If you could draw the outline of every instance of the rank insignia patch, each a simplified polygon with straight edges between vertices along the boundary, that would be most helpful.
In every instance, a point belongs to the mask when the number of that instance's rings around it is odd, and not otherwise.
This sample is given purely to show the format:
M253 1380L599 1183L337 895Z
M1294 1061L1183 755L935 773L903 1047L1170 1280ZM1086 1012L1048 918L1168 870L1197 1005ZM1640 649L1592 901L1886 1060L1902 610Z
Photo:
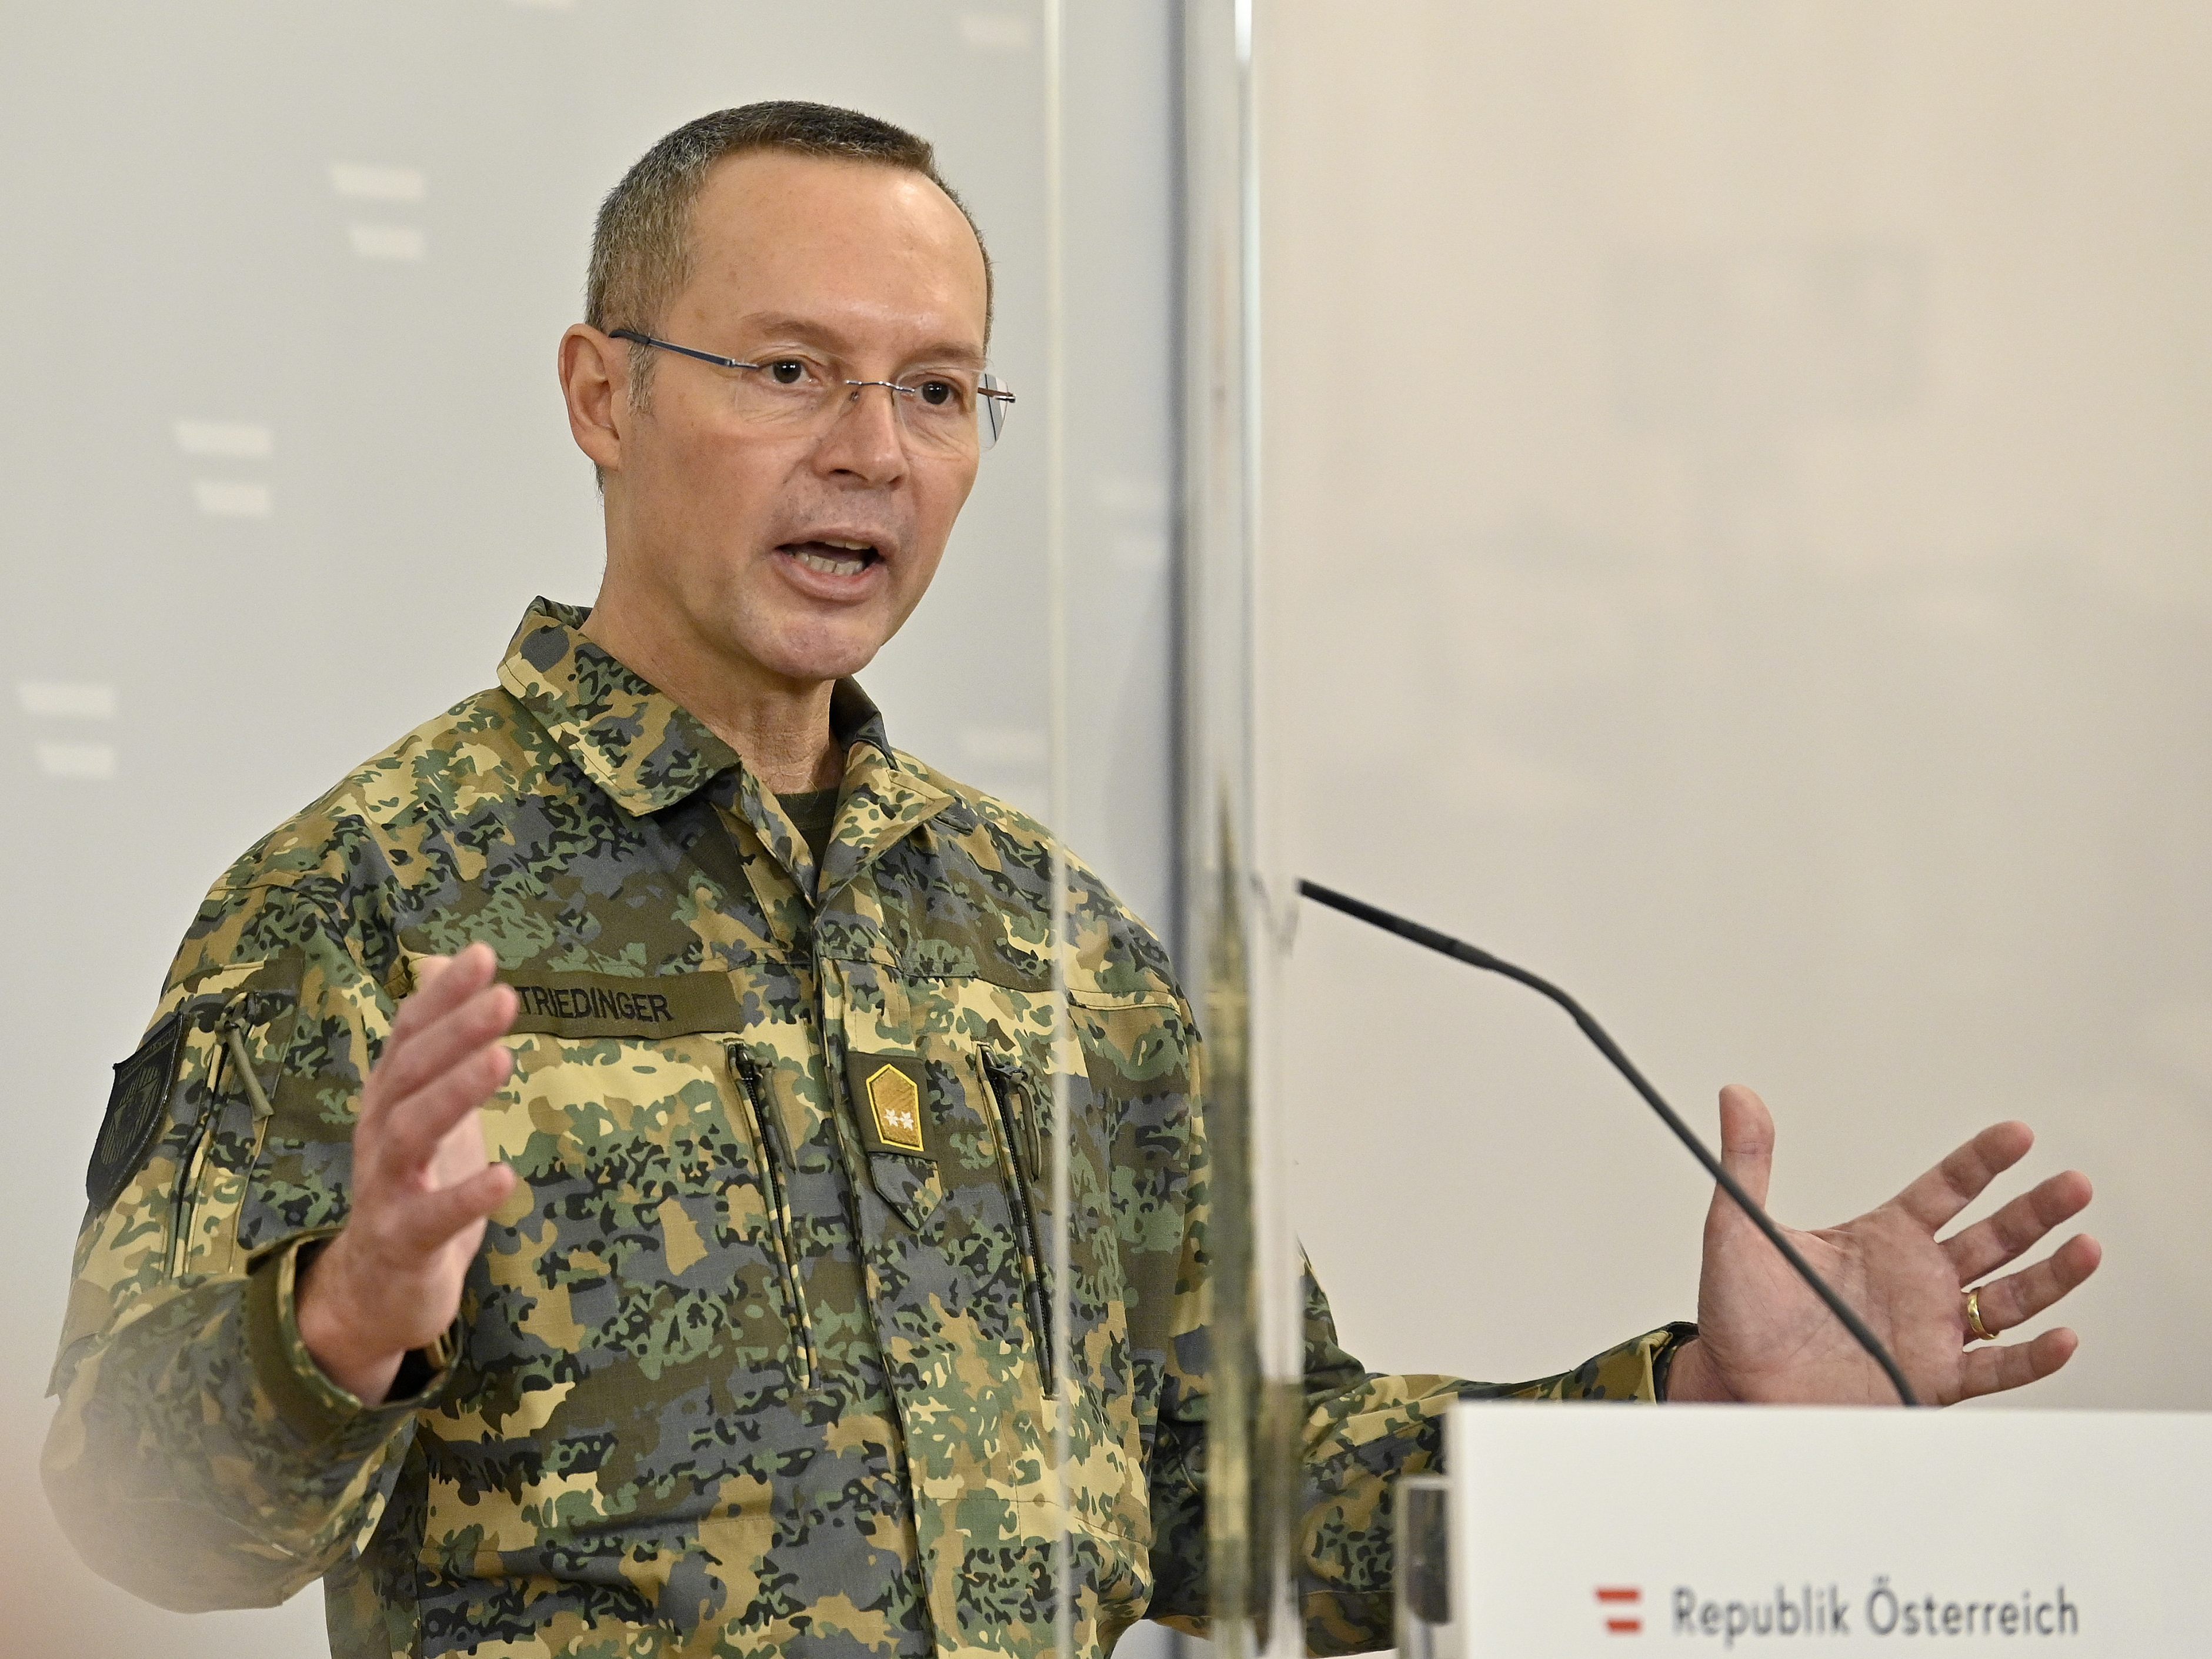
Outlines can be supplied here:
M920 1060L911 1057L851 1054L849 1071L864 1136L871 1151L895 1152L908 1157L930 1158Z
M96 1210L107 1209L137 1173L165 1127L168 1105L184 1045L185 1022L180 1010L157 1024L130 1058L117 1065L108 1105L87 1172L87 1197Z

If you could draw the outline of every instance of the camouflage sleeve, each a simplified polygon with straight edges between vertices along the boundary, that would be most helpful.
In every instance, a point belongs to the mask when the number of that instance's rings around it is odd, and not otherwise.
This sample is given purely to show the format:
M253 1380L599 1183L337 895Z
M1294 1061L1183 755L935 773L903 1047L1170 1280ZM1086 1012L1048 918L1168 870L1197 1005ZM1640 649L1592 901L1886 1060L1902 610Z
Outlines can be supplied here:
M1306 1394L1301 1590L1309 1652L1343 1655L1389 1647L1394 1643L1392 1487L1398 1475L1441 1469L1444 1416L1458 1400L1603 1401L1650 1403L1664 1398L1666 1371L1676 1347L1694 1332L1689 1325L1669 1325L1607 1350L1568 1372L1519 1383L1486 1383L1437 1376L1388 1376L1369 1373L1339 1345L1327 1299L1309 1271L1306 1281Z
M1667 1368L1694 1327L1670 1325L1604 1352L1569 1372L1521 1383L1492 1384L1435 1376L1389 1376L1370 1373L1339 1344L1329 1304L1309 1267L1305 1274L1304 1404L1299 1591L1309 1653L1330 1656L1388 1648L1394 1643L1392 1490L1396 1476L1441 1468L1444 1416L1459 1399L1654 1401L1664 1398ZM1194 1635L1207 1634L1206 1524L1204 1471L1210 1340L1203 1182L1185 1215L1176 1330L1151 1464L1155 1593L1148 1617ZM1188 1155L1194 1170L1206 1167L1200 1112L1193 1105Z
M42 1459L46 1486L63 1528L94 1570L131 1592L178 1611L276 1604L326 1572L372 1531L411 1436L416 1411L437 1397L443 1375L402 1402L369 1408L324 1378L301 1342L292 1306L301 1255L342 1222L354 1098L387 1030L392 1005L332 915L289 885L218 886L203 906L169 975L147 1044L123 1073L149 1070L143 1133L125 1133L113 1102L95 1154L94 1184L107 1160L112 1195L89 1208L76 1245L73 1286L49 1392L61 1399Z

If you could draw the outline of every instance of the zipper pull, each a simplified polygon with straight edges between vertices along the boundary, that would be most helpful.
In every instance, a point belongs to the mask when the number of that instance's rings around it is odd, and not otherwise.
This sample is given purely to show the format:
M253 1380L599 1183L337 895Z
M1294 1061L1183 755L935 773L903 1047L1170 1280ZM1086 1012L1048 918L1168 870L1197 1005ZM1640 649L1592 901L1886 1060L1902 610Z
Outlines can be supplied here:
M795 1171L795 1164L780 1115L764 1090L756 1062L741 1041L732 1039L727 1044L732 1066L768 1145L769 1152L783 1171Z
M1008 1064L1000 1056L986 1049L979 1054L981 1069L1003 1133L1006 1136L1008 1152L1017 1164L1018 1172L1025 1180L1033 1148L1024 1113Z
M1040 1096L1032 1085L1028 1070L1019 1063L988 1052L982 1057L988 1082L1000 1103L1004 1119L1012 1126L1019 1141L1015 1154L1021 1162L1023 1176L1032 1187L1040 1189L1048 1185L1046 1127Z
M1037 1090L1027 1068L1018 1068L1015 1074L1024 1136L1027 1148L1030 1178L1041 1189L1048 1190L1048 1142L1046 1097Z
M228 1056L238 1070L242 1085L252 1105L257 1121L265 1120L273 1115L273 1108L262 1088L244 1039L244 1027L235 1017L227 1014L222 1026L222 1037Z
M1033 1165L1048 1195L1051 1183L1048 1170L1050 1140L1048 1117L1049 1109L1043 1099L1031 1093L1032 1109L1028 1115L1033 1152Z

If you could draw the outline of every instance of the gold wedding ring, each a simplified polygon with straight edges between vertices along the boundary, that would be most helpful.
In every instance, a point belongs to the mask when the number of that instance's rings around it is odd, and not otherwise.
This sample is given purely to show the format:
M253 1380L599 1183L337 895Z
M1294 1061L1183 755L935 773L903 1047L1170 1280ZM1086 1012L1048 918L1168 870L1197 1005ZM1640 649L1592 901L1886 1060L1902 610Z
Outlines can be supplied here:
M1998 1334L1985 1325L1981 1313L1978 1288L1966 1292L1966 1322L1974 1339L1985 1342L1996 1341Z

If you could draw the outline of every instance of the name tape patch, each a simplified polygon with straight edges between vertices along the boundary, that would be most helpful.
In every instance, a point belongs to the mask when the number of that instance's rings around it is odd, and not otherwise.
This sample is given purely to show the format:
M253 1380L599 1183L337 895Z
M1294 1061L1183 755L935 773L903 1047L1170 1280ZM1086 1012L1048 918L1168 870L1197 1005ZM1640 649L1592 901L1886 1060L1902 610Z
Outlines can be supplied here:
M619 1036L666 1037L704 1032L735 1031L742 1026L739 1006L726 974L699 973L654 976L514 972L501 976L516 992L520 1006L514 1031L579 1037Z
M157 1024L131 1057L115 1066L110 1098L88 1169L86 1188L88 1198L95 1209L106 1211L135 1176L163 1130L182 1053L186 1024L180 1009Z

